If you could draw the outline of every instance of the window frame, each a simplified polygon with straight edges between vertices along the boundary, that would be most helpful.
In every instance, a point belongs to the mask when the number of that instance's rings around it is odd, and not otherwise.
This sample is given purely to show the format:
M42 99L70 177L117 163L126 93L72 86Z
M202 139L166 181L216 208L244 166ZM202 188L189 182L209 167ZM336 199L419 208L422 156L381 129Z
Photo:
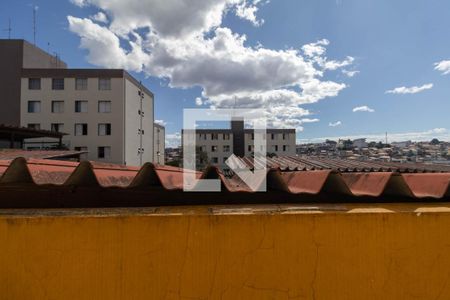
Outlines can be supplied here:
M111 78L103 77L99 78L98 79L98 90L103 91L111 90L112 89L112 85Z
M31 90L41 90L41 78L28 78L28 89ZM34 79L37 83L38 81L38 86L37 88L32 86L32 84L31 84Z
M51 103L51 113L64 113L65 104L63 100L52 100ZM53 108L55 108L54 104L58 104L56 103L61 104L62 102L62 110L60 111L55 111L55 109Z
M42 109L41 102L40 100L29 100L27 103L27 112L30 113L40 113ZM39 109L37 110L30 110L31 106L30 105L33 104L38 104Z
M87 136L88 134L88 123L75 123L74 126L74 136ZM82 126L81 134L77 134L77 126Z
M88 108L88 101L86 100L75 100L75 107L74 109L75 113L88 113L89 109ZM86 111L82 111L81 107L83 107L83 105L81 105L81 104L85 103L86 103ZM81 111L77 111L77 104L80 103L80 110Z
M84 78L80 77L81 78L75 78L75 90L88 90L88 78ZM82 82L80 85L79 82Z
M52 78L52 90L64 90L65 88L65 78ZM62 81L62 86L61 84Z
M111 113L112 111L112 101L108 100L99 100L98 103L98 113ZM109 104L109 111L105 110L106 111L101 111L101 104ZM108 105L107 105L103 107L108 107Z
M98 126L98 136L108 136L112 135L112 128L111 123L99 123ZM104 134L101 134L101 127L105 125Z

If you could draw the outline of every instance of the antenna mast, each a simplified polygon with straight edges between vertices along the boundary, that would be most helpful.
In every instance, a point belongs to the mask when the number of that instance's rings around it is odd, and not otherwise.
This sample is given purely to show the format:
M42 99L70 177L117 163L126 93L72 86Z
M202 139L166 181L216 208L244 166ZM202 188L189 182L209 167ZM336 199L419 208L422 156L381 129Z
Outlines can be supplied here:
M35 6L33 6L33 36L34 46L36 46L36 30L37 32L36 23L36 13L37 7Z
M9 17L8 22L8 28L3 30L8 32L8 39L11 39L11 30L12 32L11 24L11 20Z

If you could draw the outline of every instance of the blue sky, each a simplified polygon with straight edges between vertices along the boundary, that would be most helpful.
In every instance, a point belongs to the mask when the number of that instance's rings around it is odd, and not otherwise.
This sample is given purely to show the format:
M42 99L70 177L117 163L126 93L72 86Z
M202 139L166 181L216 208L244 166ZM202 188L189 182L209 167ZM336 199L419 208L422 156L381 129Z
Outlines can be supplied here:
M227 107L232 100L240 106L262 107L269 109L273 126L298 128L297 139L302 142L319 140L325 137L367 136L376 140L386 131L395 139L426 139L436 136L445 139L449 138L450 81L450 48L450 1L420 1L274 0L270 1L218 0L216 5L204 5L213 2L178 0L175 7L165 6L164 1L150 0L109 1L101 0L23 1L0 2L0 26L5 29L11 17L12 37L32 40L32 7L37 5L37 45L46 50L55 51L72 67L122 67L129 70L156 94L156 118L165 122L170 144L174 143L181 128L183 108ZM308 45L316 52L308 57L303 45ZM2 31L3 38L7 37L7 31Z

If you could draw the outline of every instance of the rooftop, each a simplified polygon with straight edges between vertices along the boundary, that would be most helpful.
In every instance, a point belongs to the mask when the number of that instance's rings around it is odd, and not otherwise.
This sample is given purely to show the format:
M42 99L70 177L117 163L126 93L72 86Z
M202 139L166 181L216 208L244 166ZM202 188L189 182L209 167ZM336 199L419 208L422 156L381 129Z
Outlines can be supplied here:
M203 172L196 172L197 178L221 180L222 192L217 193L201 192L183 192L183 170L175 167L161 166L148 163L141 168L83 162L79 163L60 161L17 158L18 159L0 161L0 208L38 208L89 207L141 207L178 205L247 204L326 203L415 202L421 201L437 202L450 200L450 173L401 173L393 171L385 172L342 172L330 169L299 171L284 171L278 168L267 169L267 192L253 192L236 176L229 178L215 167L209 167Z

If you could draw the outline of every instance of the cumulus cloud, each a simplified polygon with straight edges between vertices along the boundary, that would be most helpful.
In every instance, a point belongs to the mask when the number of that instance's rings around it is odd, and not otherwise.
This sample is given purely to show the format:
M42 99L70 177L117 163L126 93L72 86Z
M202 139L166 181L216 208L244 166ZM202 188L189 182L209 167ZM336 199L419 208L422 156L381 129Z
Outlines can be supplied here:
M413 141L429 141L434 138L445 141L450 141L450 131L445 128L435 128L429 130L412 132L394 133L388 133L388 140L391 142L397 142L410 140ZM365 138L369 141L385 141L385 133L379 133L377 134L366 134L343 136L334 136L322 137L311 139L298 139L296 143L304 143L323 142L327 140L350 139L352 140L361 138Z
M165 140L166 144L166 147L171 148L179 147L181 144L181 136L180 132L174 132L176 133L172 133L166 134Z
M358 106L360 107L356 107L351 111L356 112L374 112L375 110L367 106Z
M335 122L330 122L329 125L331 127L337 127L343 124L342 123L341 121L337 121Z
M354 70L346 70L344 69L343 68L342 73L348 77L351 77L349 78L353 77L359 73L360 73L360 71Z
M87 59L91 64L108 68L122 68L167 80L169 87L180 88L200 87L202 91L200 99L196 104L207 104L217 108L265 108L268 112L269 126L294 126L300 130L308 111L299 106L308 103L313 103L329 97L336 97L347 85L343 83L322 79L325 72L340 69L353 64L353 57L346 57L342 60L331 60L326 57L326 47L330 42L325 39L304 46L300 49L273 50L260 45L255 47L247 46L246 35L234 33L230 28L222 27L222 18L227 13L233 13L255 24L261 24L256 17L257 8L262 4L259 0L197 0L193 1L183 0L164 1L150 0L111 1L103 0L73 0L78 6L92 6L109 15L109 24L94 23L91 19L68 16L69 29L80 37L80 47L88 51Z
M157 118L154 122L157 124L161 125L162 126L166 126L167 124L168 123L163 120L158 120Z
M434 69L438 71L442 72L443 75L450 74L450 60L445 60L435 63L435 67Z
M391 90L386 91L386 94L414 94L422 92L433 88L433 84L431 83L427 84L425 84L421 86L405 87L404 86L395 88Z
M94 22L95 21L102 23L108 23L108 19L105 13L101 12L98 12L97 14L90 16L90 20L91 18Z
M254 26L261 26L264 22L265 21L261 19L259 20L257 19L256 14L258 10L258 6L257 5L260 1L261 0L256 0L251 3L244 0L243 2L237 5L236 6L236 14L239 18L250 21Z

